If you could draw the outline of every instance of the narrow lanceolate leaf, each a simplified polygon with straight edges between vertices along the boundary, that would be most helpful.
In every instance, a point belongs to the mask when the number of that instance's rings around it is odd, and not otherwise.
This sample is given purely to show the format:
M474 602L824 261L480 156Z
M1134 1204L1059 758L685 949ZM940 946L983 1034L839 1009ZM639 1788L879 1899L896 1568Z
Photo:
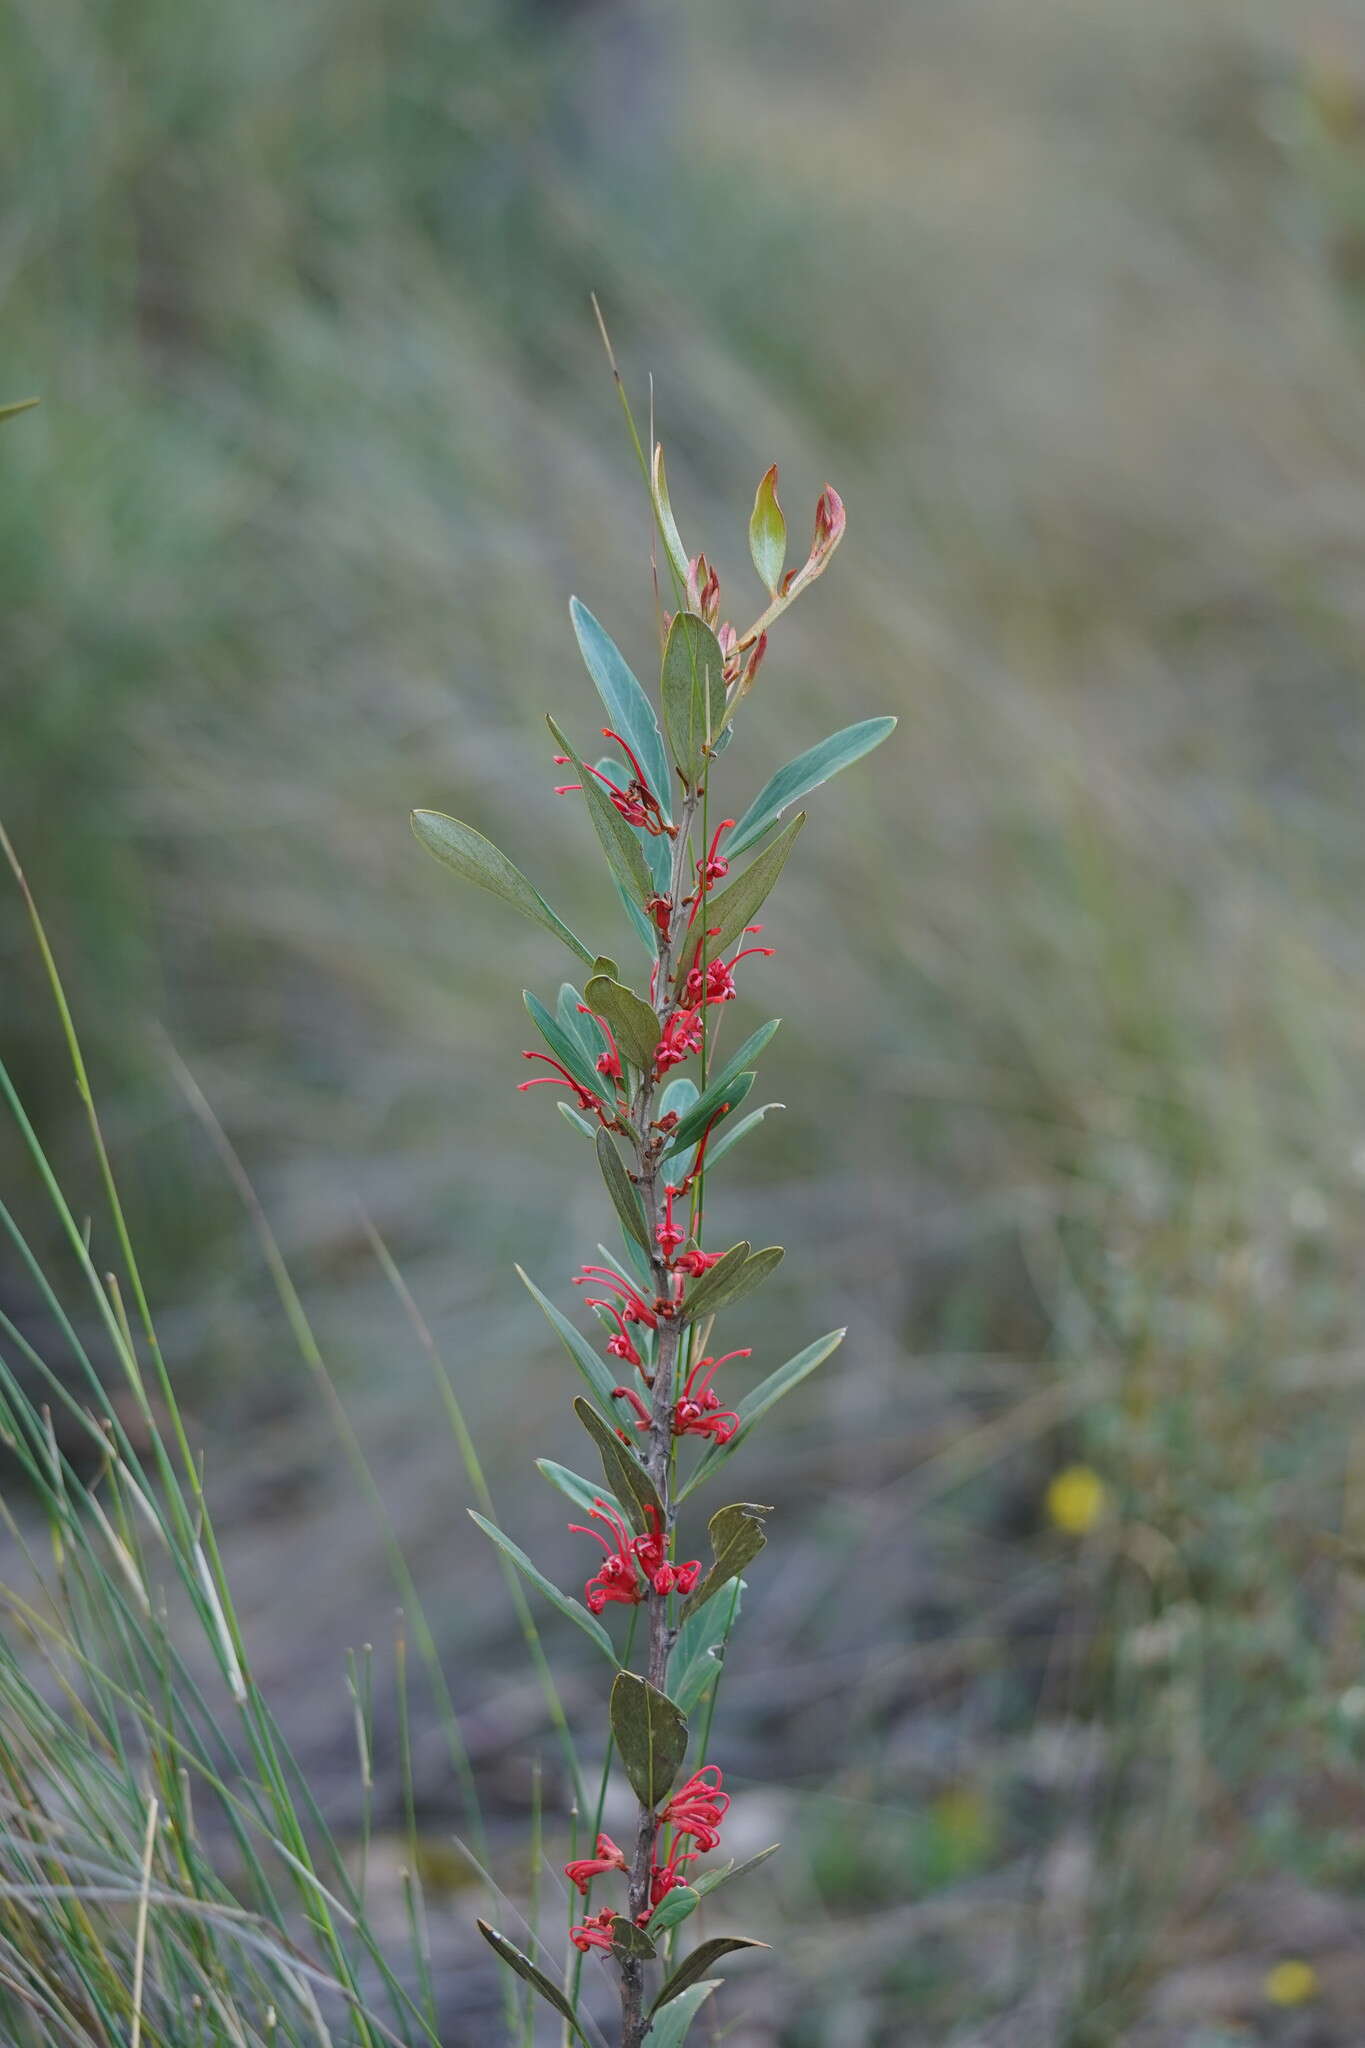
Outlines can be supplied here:
M702 1902L698 1891L689 1886L683 1885L671 1890L652 1912L649 1923L651 1934L657 1936L680 1924L692 1914Z
M571 619L584 661L609 715L610 726L628 742L639 761L652 792L667 817L670 812L670 785L667 760L655 712L646 694L616 646L599 622L575 597L570 600Z
M726 1445L714 1447L701 1461L680 1498L685 1496L721 1468L767 1411L808 1377L838 1348L846 1332L841 1328L814 1342L766 1377L737 1404L738 1426Z
M689 571L689 559L672 510L668 491L662 445L656 444L653 457L651 485L655 513L667 557L674 575L680 585L686 587Z
M764 475L758 487L749 525L749 541L752 560L760 579L771 596L777 596L786 558L787 540L786 522L776 495L778 470L774 464Z
M610 1722L619 1755L629 1781L643 1805L654 1809L666 1799L680 1770L687 1748L688 1732L685 1718L667 1696L633 1673L619 1670L610 1696Z
M708 1173L730 1149L761 1123L770 1111L785 1109L786 1104L771 1102L737 1120L727 1118L707 1152L706 1165ZM586 1130L591 1131L591 1127L584 1118L578 1116L577 1121ZM560 1103L561 1110L567 1108L566 1104Z
M476 1511L469 1509L470 1517L537 1589L564 1615L584 1631L597 1645L614 1665L619 1662L606 1629L582 1604L565 1595L549 1579L545 1577L512 1539Z
M727 1584L741 1573L766 1544L762 1518L770 1509L752 1503L738 1503L722 1508L709 1520L708 1529L713 1549L714 1563L701 1583L689 1598L681 1612L684 1622Z
M527 1982L569 2023L580 2040L587 2040L574 2016L573 2010L561 1989L503 1935L481 1918L476 1923L481 1934L506 1965Z
M599 1499L619 1515L623 1512L621 1504L614 1493L602 1485L593 1483L552 1460L536 1459L536 1466L543 1476L581 1512L588 1513Z
M746 1297L765 1281L784 1257L784 1248L770 1245L748 1256L740 1267L726 1273L713 1289L702 1292L721 1272L721 1265L715 1266L702 1276L693 1295L688 1298L685 1312L690 1320L714 1313Z
M701 1944L666 1981L651 2010L656 2013L692 1986L725 1954L747 1949L765 1949L769 1945L748 1938L736 1937L716 1937ZM657 2041L658 2025L651 2031Z
M805 823L805 813L798 813L767 848L757 856L739 877L707 901L707 929L716 932L709 945L718 953L740 935L751 921L776 883L797 835Z
M603 1413L609 1417L615 1417L616 1411L612 1390L619 1381L618 1377L581 1334L541 1291L519 1265L516 1272L540 1307L592 1391Z
M653 882L634 830L616 809L602 786L591 773L552 718L548 718L547 723L556 742L577 771L591 822L615 877L624 891L642 907L653 892Z
M844 729L801 754L777 772L761 790L738 823L727 844L727 853L735 856L760 840L791 804L879 745L896 728L896 717L886 716L863 721Z
M711 1116L721 1103L733 1095L733 1086L742 1070L751 1066L774 1037L780 1025L780 1018L768 1021L749 1036L725 1065L709 1082L703 1094L694 1097L690 1106L682 1112L670 1146L670 1154L685 1148L700 1138Z
M727 1250L716 1263L695 1280L687 1292L681 1312L684 1321L695 1321L708 1312L711 1302L729 1280L741 1271L751 1252L749 1241L742 1241Z
M652 1511L662 1526L663 1510L654 1483L629 1447L621 1442L614 1429L606 1424L594 1408L579 1395L573 1402L575 1412L596 1445L602 1458L607 1482L625 1506L629 1518L640 1533L647 1533L649 1528L647 1510Z
M629 1235L645 1249L649 1250L649 1237L641 1198L630 1178L613 1142L605 1130L599 1128L596 1139L597 1158L607 1190L623 1227Z
M590 1094L606 1097L609 1093L609 1085L586 1054L579 1038L570 1034L531 991L523 991L524 1006L552 1053Z
M736 1578L724 1596L711 1603L684 1622L679 1629L668 1663L667 1691L683 1713L690 1717L708 1698L722 1673L725 1648L739 1612L746 1582Z
M689 785L695 787L703 780L707 758L706 749L719 735L725 722L726 692L721 651L717 639L701 619L688 612L678 612L670 625L662 662L661 695L665 728L676 765Z
M435 811L417 810L410 815L414 836L439 860L466 879L496 895L544 929L554 934L584 962L590 965L595 957L563 922L523 874L495 845L466 824Z
M19 415L37 406L41 402L36 396L20 401L8 403L0 407L0 423Z
M656 1948L650 1934L625 1917L617 1915L612 1922L612 1953L618 1961L636 1960L641 1961L653 1960L656 1955Z
M720 1985L721 1980L711 1979L692 1984L680 1991L660 2013L654 2018L648 2038L648 2048L682 2048L699 2008Z
M558 1099L557 1106L560 1113L572 1126L590 1139L594 1138L596 1131L600 1126L590 1122L563 1099Z
M660 1038L660 1027L654 1009L632 990L613 978L596 974L586 983L585 996L593 1011L605 1018L615 1037L620 1050L638 1069L651 1068Z
M738 1864L731 1863L706 1873L694 1880L694 1888L704 1897L722 1884L751 1872L770 1859L780 1848L781 1844L772 1844Z

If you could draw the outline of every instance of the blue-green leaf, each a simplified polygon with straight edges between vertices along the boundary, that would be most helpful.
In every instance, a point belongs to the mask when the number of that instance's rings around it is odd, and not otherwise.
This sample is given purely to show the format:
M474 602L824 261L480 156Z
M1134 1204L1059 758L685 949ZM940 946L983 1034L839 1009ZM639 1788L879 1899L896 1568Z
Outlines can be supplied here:
M682 2048L697 2012L706 1999L720 1986L722 1980L708 1979L692 1983L675 1993L671 2001L653 2020L648 2038L648 2048Z
M414 836L444 865L518 909L523 915L557 937L589 966L595 958L552 909L521 871L489 840L464 823L432 810L416 810L410 815Z
M556 1332L593 1393L603 1414L615 1424L619 1419L611 1391L618 1382L618 1377L578 1331L540 1290L521 1267L516 1267L518 1274Z
M667 1690L684 1714L690 1717L705 1702L721 1675L725 1647L738 1615L746 1582L736 1578L723 1596L704 1606L680 1626L668 1664Z
M670 784L667 760L658 721L647 695L607 632L576 597L570 599L571 618L582 656L609 715L609 724L629 743L640 762L652 792L667 817L670 813Z
M511 1560L529 1581L563 1614L583 1630L598 1646L614 1665L620 1663L606 1629L581 1603L564 1594L543 1575L520 1547L494 1524L473 1509L468 1509L471 1518L483 1531Z
M758 854L741 874L708 900L706 912L707 929L715 934L711 942L716 952L721 951L744 932L776 883L797 836L805 822L805 813L798 813L771 844Z
M760 1026L750 1035L680 1118L669 1152L674 1154L699 1138L714 1110L729 1096L733 1110L736 1101L732 1087L743 1070L751 1065L768 1046L780 1026L781 1019L773 1019Z
M708 1969L724 1955L746 1949L765 1949L768 1944L741 1937L715 1937L701 1944L666 1981L651 2010L655 2014L691 1987L695 1987ZM651 2030L656 2042L658 2038L658 2023L656 2020Z
M523 991L524 1006L553 1054L590 1094L602 1095L606 1084L584 1052L576 1037L571 1037L531 991Z
M652 878L643 856L636 831L626 822L552 717L547 717L547 723L554 738L580 776L580 786L592 825L618 885L642 906L653 892Z
M671 1113L676 1113L680 1120L698 1100L699 1090L696 1083L689 1076L676 1076L665 1085L658 1098L658 1115L660 1119Z
M651 1935L657 1936L680 1924L689 1917L701 1903L701 1895L689 1886L684 1885L673 1888L651 1914L649 1925Z
M623 1512L621 1504L615 1494L607 1489L602 1482L594 1484L554 1461L546 1459L538 1459L534 1462L542 1475L582 1513L589 1513L597 1501L601 1500L619 1516Z
M664 1158L673 1157L696 1142L707 1122L723 1104L728 1104L727 1118L717 1122L714 1129L722 1131L729 1116L741 1105L754 1085L756 1074L750 1070L727 1078L720 1087L710 1088L699 1098L694 1108L677 1128L681 1131L684 1123L692 1127L688 1136L675 1138Z
M718 1128L717 1133L708 1149L705 1169L709 1172L736 1143L762 1122L769 1111L785 1109L786 1105L773 1101L737 1120L727 1118ZM585 1118L578 1118L584 1129L592 1132ZM568 1105L561 1103L561 1109L567 1109Z
M886 716L863 721L845 729L814 746L775 773L742 816L727 844L727 855L739 854L762 838L791 804L879 745L897 725L896 717Z

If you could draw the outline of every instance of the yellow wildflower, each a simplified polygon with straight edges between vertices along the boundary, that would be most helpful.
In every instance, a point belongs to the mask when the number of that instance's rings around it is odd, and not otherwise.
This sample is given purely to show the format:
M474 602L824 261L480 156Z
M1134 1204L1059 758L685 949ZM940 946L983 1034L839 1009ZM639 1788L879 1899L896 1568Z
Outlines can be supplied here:
M1108 1503L1107 1489L1099 1475L1089 1466L1077 1464L1064 1468L1055 1475L1047 1488L1045 1504L1049 1520L1066 1534L1080 1536L1092 1529L1105 1513Z
M1297 2006L1312 2000L1318 1993L1318 1976L1312 1965L1302 1959L1292 1958L1280 1961L1265 1976L1263 1988L1265 1996L1270 2003L1283 2007Z

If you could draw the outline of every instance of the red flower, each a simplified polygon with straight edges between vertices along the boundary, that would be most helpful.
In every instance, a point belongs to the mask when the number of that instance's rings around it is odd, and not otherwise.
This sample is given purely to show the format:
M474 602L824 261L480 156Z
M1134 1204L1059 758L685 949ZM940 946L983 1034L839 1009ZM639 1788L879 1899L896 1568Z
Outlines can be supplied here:
M693 1277L699 1277L725 1255L719 1252L709 1253L699 1249L692 1249L685 1252L674 1261L674 1273L683 1273Z
M585 1600L592 1614L600 1614L608 1603L639 1605L650 1586L659 1596L674 1591L689 1594L701 1573L699 1560L674 1564L666 1560L666 1540L658 1510L647 1506L645 1513L650 1525L647 1534L631 1537L620 1516L599 1497L595 1497L589 1516L606 1523L615 1539L615 1549L600 1533L583 1525L568 1525L572 1532L587 1534L601 1545L606 1555L596 1575L585 1586Z
M605 1018L599 1016L586 1005L580 1004L578 1008L580 1014L592 1016L607 1038L609 1050L599 1055L596 1061L597 1071L606 1077L618 1081L623 1079L623 1071L618 1048L610 1027Z
M774 949L766 947L752 947L737 951L728 963L720 957L708 962L704 976L699 963L702 941L699 937L692 967L684 984L683 1001L695 1008L734 1000L737 993L733 971L743 958L757 955L773 957ZM762 924L745 927L745 935L755 935L762 931Z
M522 1055L525 1059L543 1061L554 1069L554 1074L518 1084L518 1092L523 1092L538 1085L565 1085L573 1091L581 1111L596 1113L605 1123L608 1119L603 1101L580 1084L559 1061L548 1054L537 1051L524 1051Z
M696 869L703 893L715 882L729 873L729 860L718 852L720 838L725 831L733 829L736 821L732 819L726 819L719 824L713 836L711 844L704 860L697 862Z
M595 1498L589 1513L592 1518L605 1522L615 1539L615 1548L597 1531L582 1525L568 1525L571 1532L586 1534L601 1545L606 1554L603 1564L585 1586L585 1601L591 1613L598 1616L608 1603L637 1604L645 1598L646 1589L637 1566L631 1537L620 1517L599 1498Z
M581 1925L570 1929L570 1939L580 1951L586 1953L592 1948L599 1947L609 1952L613 1946L613 1927L616 1915L613 1909L607 1907L601 1913L591 1916Z
M627 1867L624 1853L609 1836L603 1833L597 1836L596 1856L572 1861L564 1866L564 1874L585 1898L593 1879L612 1870L625 1871Z
M673 1428L676 1435L693 1433L711 1436L718 1445L728 1442L739 1427L739 1417L735 1412L721 1410L719 1397L710 1384L716 1370L733 1358L752 1356L751 1348L744 1348L717 1358L703 1357L692 1367L684 1383L683 1393L675 1407Z
M697 1772L671 1799L660 1816L660 1824L671 1824L679 1836L689 1836L697 1841L700 1852L708 1852L718 1846L720 1827L731 1801L721 1788L724 1779L718 1765L707 1765Z
M649 1908L637 1916L637 1924L645 1927L648 1923L654 1910L673 1889L684 1886L688 1881L680 1866L698 1859L699 1851L684 1851L680 1837L675 1840L666 1863L661 1864L655 1859L652 1864Z
M705 1029L699 1009L685 1007L674 1012L665 1025L655 1056L656 1071L660 1074L683 1062L693 1053L699 1051L704 1041Z
M603 736L621 749L632 771L632 780L624 789L601 769L593 766L588 771L604 785L614 806L628 823L642 827L655 836L676 831L665 818L659 802L650 788L640 762L627 742L612 729L602 728ZM555 788L555 795L572 793L581 789L582 785L562 785ZM553 758L557 765L566 765L571 757L556 754Z
M626 1322L641 1324L652 1329L657 1327L658 1316L634 1284L610 1267L587 1263L573 1281L573 1285L588 1285L616 1292L620 1298L620 1308ZM595 1307L608 1305L592 1298L587 1298L587 1305Z

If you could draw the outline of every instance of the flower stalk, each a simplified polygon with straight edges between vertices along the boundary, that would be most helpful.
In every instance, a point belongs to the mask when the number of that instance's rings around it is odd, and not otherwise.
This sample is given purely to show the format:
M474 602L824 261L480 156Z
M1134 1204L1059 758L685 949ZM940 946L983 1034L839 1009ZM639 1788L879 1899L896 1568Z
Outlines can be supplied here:
M554 1011L529 994L525 1001L546 1045L524 1055L546 1068L520 1088L557 1087L566 1119L589 1137L622 1232L622 1255L583 1268L575 1282L600 1331L601 1357L534 1287L589 1388L574 1404L603 1464L602 1489L556 1465L545 1467L587 1516L568 1525L603 1553L577 1604L556 1590L497 1528L481 1524L616 1666L608 1710L615 1754L636 1795L634 1829L622 1845L596 1825L593 1855L571 1854L563 1869L585 1906L569 1937L578 1954L562 1988L483 1921L489 1943L582 2037L581 1957L599 1955L614 1979L619 2048L642 2048L660 2009L675 2002L672 2038L679 2042L715 1980L701 1981L720 1955L762 1945L741 1936L713 1937L669 1973L660 1943L727 1874L694 1870L718 1845L730 1802L719 1766L697 1759L685 1777L690 1717L702 1709L703 1759L720 1672L746 1569L764 1546L764 1509L735 1502L709 1518L710 1563L678 1555L679 1504L720 1469L763 1415L835 1349L842 1331L809 1347L729 1405L715 1379L753 1357L752 1344L708 1350L712 1322L755 1291L783 1258L780 1247L706 1249L700 1240L705 1180L734 1145L762 1126L764 1110L738 1117L777 1021L755 1030L727 1066L715 1054L718 1015L742 996L737 966L773 956L755 919L789 855L805 814L779 822L796 801L888 736L894 719L869 719L810 748L773 775L745 814L711 827L710 785L779 617L823 571L844 533L844 506L830 487L820 494L810 557L789 573L775 465L762 478L750 523L750 548L768 603L745 631L723 621L719 574L704 555L687 556L668 499L661 449L650 472L653 512L680 604L664 628L657 699L645 692L600 624L575 600L571 613L580 648L609 718L599 730L616 752L593 765L551 719L557 761L579 771L557 794L580 797L633 930L649 956L645 991L630 987L614 960L582 943L508 857L459 820L417 811L413 830L438 858L560 939L590 971L582 992L566 982ZM621 1907L591 1906L594 1885L623 1884ZM632 1611L623 1648L606 1625L620 1605Z

